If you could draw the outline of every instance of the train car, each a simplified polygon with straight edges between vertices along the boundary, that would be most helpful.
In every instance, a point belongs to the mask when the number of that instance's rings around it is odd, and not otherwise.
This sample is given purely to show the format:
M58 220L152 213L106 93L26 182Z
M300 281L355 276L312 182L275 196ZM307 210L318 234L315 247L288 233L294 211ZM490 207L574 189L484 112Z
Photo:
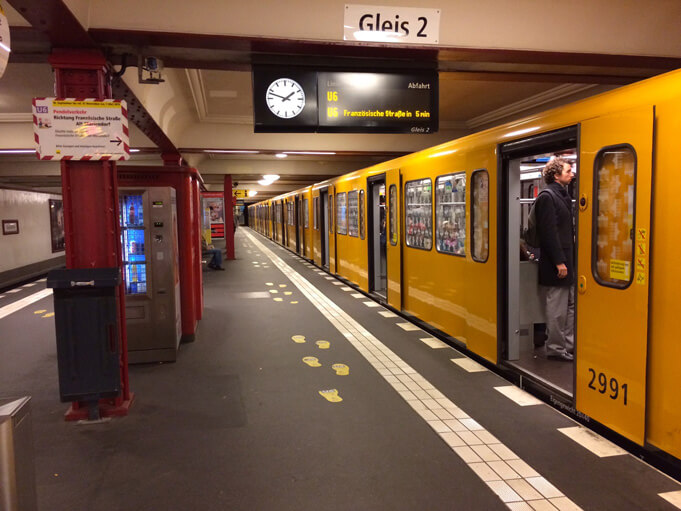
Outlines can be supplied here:
M675 222L681 217L681 202L675 195L681 187L681 173L676 171L676 144L681 134L681 71L676 71L497 127L315 185L311 193L314 216L312 260L404 314L412 316L453 343L486 360L523 387L542 393L548 400L584 421L601 424L632 442L661 455L677 467L681 458L681 394L677 391L681 346L676 337L678 309L675 290L680 284L681 250ZM544 320L538 289L535 263L523 257L521 233L541 182L538 173L548 159L556 154L572 162L576 177L569 191L573 194L576 240L575 362L549 361L535 345Z

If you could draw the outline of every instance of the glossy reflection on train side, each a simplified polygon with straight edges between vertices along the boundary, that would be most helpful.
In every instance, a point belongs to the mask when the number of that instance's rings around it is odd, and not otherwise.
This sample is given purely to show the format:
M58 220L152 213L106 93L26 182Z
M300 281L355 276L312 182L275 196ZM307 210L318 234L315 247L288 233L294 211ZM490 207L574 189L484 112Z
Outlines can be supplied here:
M659 449L677 467L681 467L681 393L677 392L681 343L677 343L678 302L674 291L681 285L677 270L681 262L681 249L675 221L681 214L677 143L681 135L681 71L677 71L323 182L249 207L250 224L259 232L290 248L401 312L408 313L508 374L517 374L559 406L606 427L643 448L643 454ZM526 225L532 202L544 185L540 172L546 161L555 154L568 159L577 177L571 187L576 235L576 345L574 362L547 361L542 346L543 313L533 261L542 255L521 247L521 231ZM380 183L384 194L380 205L372 198ZM378 291L385 270L385 291Z

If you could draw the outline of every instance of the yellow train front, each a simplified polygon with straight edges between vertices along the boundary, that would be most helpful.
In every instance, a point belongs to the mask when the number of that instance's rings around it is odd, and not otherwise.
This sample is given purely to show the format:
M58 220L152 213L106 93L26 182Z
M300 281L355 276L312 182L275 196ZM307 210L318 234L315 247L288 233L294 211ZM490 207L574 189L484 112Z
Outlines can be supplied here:
M681 458L681 396L678 383L681 352L676 323L679 307L674 290L680 285L681 250L676 224L681 215L681 184L676 145L681 136L681 71L677 71L355 172L250 207L258 231L348 281L398 311L411 316L453 343L484 359L516 383L544 395L548 400L586 422L598 422L648 451L660 451L678 466ZM572 162L576 177L569 189L573 199L576 236L576 334L574 363L547 360L542 346L543 308L538 291L536 262L523 256L521 234L541 183L540 170L553 154Z

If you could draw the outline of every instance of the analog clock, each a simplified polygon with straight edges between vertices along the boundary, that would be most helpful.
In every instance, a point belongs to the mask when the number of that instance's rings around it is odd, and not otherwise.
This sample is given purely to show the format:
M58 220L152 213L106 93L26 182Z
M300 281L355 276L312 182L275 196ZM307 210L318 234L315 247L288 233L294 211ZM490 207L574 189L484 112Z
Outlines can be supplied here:
M271 112L276 116L285 119L290 119L295 117L301 113L305 105L305 94L301 85L297 82L289 78L279 78L272 82L267 89L266 94L266 103Z

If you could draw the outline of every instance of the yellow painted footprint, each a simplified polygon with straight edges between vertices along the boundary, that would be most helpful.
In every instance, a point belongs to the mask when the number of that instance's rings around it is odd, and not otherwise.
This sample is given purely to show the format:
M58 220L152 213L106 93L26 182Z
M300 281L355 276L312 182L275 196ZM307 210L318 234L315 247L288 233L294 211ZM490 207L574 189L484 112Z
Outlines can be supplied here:
M298 301L292 301L289 303L294 304L298 304Z
M274 298L274 301L278 302L282 302L283 300L283 298L277 297L278 298Z
M284 288L288 286L285 284L280 284L279 286L280 288Z
M284 294L285 295L292 295L293 292L289 291L285 291Z
M329 349L330 345L330 344L328 341L324 340L320 340L316 341L316 345L317 345L319 349Z
M50 312L52 313L48 313L42 316L43 318L47 318L52 317L54 316L54 312Z
M38 310L34 311L34 314L39 315L37 314L42 314L46 312L46 310L42 309L44 310Z
M270 286L274 285L273 284L272 282L266 282L265 285Z
M293 341L297 343L305 343L306 341L305 336L301 335L293 335L292 338Z
M278 294L278 290L272 289L268 291L272 294Z
M346 365L341 363L336 363L332 365L332 369L335 370L337 375L349 375L349 366Z
M302 361L311 367L321 367L321 365L316 357L308 356L307 356L302 359Z
M338 394L338 390L336 389L330 389L326 390L322 390L318 393L328 401L333 403L342 401L342 399Z

